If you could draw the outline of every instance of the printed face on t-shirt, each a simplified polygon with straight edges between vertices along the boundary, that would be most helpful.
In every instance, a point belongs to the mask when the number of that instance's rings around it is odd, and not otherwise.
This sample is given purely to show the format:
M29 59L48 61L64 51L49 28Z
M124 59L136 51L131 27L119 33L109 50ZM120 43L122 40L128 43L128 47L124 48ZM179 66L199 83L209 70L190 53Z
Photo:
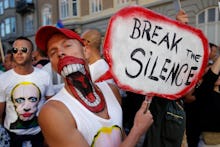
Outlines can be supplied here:
M38 87L32 83L26 82L26 83L24 82L17 85L16 86L12 92L12 102L14 103L15 109L17 113L19 118L24 121L26 121L30 120L35 116L38 109L37 106L40 100L40 92Z

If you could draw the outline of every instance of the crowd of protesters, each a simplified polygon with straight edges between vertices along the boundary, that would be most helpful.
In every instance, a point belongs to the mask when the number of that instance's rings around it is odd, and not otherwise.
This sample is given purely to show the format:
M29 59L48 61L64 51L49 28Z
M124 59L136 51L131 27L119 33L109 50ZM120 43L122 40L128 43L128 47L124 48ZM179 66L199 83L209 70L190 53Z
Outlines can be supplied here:
M101 54L101 44L102 37L101 32L97 29L88 29L80 35L71 30L63 28L57 28L53 26L44 26L37 31L35 42L38 48L35 49L32 41L25 37L20 37L16 38L12 46L5 56L4 60L1 65L0 82L0 146L22 147L71 146L96 146L101 147L105 146L114 147L122 146L129 147L131 146L142 147L219 147L220 143L220 120L217 116L220 111L218 105L220 94L219 80L220 64L219 47L210 42L210 56L209 63L202 79L191 91L181 98L177 100L171 100L154 97L149 107L143 95L124 91L118 88L110 74L108 64ZM183 23L188 23L188 17L182 9L176 16L177 20ZM168 112L173 114L173 118L167 116ZM208 114L207 118L204 119L204 114Z

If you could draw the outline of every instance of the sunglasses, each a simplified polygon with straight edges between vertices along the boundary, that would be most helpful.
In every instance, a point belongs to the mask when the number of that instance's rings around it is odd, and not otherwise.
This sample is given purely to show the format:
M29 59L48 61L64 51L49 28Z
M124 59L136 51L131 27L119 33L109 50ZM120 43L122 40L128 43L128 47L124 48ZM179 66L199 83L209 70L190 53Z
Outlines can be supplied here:
M20 50L22 53L27 53L28 51L29 50L25 47L20 48L22 49L14 48L12 48L12 53L15 54Z

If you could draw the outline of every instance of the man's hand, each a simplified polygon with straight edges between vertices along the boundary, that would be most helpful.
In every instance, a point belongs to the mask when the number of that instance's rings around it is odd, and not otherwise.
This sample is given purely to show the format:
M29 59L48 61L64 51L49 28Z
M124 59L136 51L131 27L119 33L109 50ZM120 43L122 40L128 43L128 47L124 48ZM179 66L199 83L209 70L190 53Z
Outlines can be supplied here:
M185 24L188 24L189 20L188 21L188 16L185 12L185 11L181 9L177 14L176 16L176 20L181 22Z
M148 104L147 100L144 100L143 104L142 102L142 105L138 111L135 116L134 123L133 127L137 129L135 130L141 134L144 134L149 128L153 122L153 117L150 111L148 110L146 112L146 108L147 110L148 108L149 102Z

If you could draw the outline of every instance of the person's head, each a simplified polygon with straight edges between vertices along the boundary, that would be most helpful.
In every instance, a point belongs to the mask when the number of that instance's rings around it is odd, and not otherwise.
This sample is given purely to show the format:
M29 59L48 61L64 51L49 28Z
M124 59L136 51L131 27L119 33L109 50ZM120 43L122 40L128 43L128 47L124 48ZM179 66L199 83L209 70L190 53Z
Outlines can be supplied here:
M103 98L104 97L94 96L94 92L95 88L93 86L89 72L87 63L85 58L83 49L84 45L83 41L80 36L71 30L63 28L58 28L51 26L44 26L37 31L35 40L38 47L42 50L46 51L51 63L53 70L57 71L58 73L62 75L63 79L64 79L65 87L70 93L72 95L80 101L85 107L94 112L100 112L104 108L105 104Z
M41 94L39 89L34 83L28 82L23 82L18 84L17 84L13 89L11 93L11 99L15 107L15 109L17 113L20 120L25 121L31 120L36 114L38 110L38 104L41 98Z
M13 59L12 55L13 57L11 50L8 50L7 54L5 56L3 65L6 71L11 69L12 67L13 69Z
M21 65L32 64L32 58L33 44L31 40L26 37L21 36L21 37L16 38L12 46L13 47L12 49L13 59L16 65Z
M101 35L100 31L99 31L96 29L89 29L87 30L83 33L82 33L81 37L86 47L86 45L88 45L93 48L100 50L101 42Z
M45 53L41 50L37 48L38 49L34 50L32 54L33 64L34 65L39 61L43 59L46 59L47 57Z
M210 50L209 59L214 61L216 59L218 52L218 46L212 43L209 43Z
M84 33L83 32L81 36L83 41L85 45L85 51L84 49L85 56L89 63L91 64L95 60L100 58L100 53L101 39L101 35L100 31L99 31L96 29L88 29L90 30L86 30Z
M74 70L78 70L80 69L75 69L75 67L69 67L67 71L67 65L74 64L85 65L85 59L84 55L83 50L84 45L82 40L78 34L71 30L63 28L57 28L53 26L44 26L37 31L35 40L38 47L38 48L47 53L48 58L49 57L53 70L54 70L60 74L65 78L65 76L69 74L68 73L70 70L72 73L72 69L74 68ZM76 66L79 67L81 66Z

